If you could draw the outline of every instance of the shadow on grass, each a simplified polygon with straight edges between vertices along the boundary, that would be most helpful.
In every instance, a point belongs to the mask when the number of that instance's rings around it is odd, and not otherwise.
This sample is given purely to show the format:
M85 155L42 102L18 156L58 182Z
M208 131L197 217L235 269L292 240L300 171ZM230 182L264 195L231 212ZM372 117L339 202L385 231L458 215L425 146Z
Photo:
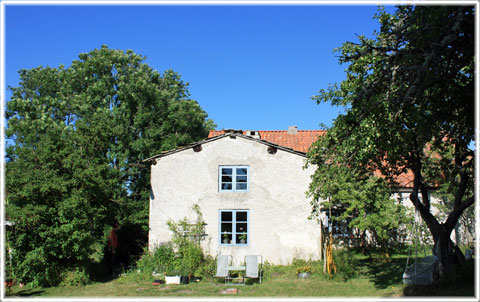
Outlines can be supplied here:
M474 296L474 292L475 288L474 284L474 261L470 260L465 268L454 272L450 277L440 281L436 284L424 285L409 285L405 286L403 292L404 296L466 296ZM396 286L403 283L403 275L407 257L398 257L385 260L373 258L360 260L359 263L363 268L364 273L374 285L378 289L385 289L392 286Z
M450 276L447 276L436 284L424 285L409 285L404 288L404 296L458 296L473 297L475 293L475 264L473 258L467 261L465 268L456 268Z
M404 271L406 258L396 258L383 260L381 259L371 258L373 259L364 259L359 261L361 266L365 267L366 270L365 273L374 284L375 288L380 289L385 289L392 286L396 286L403 281L403 273Z
M474 297L474 283L469 284L464 284L448 285L442 284L420 285L409 285L405 287L403 292L404 296L417 297L421 296L425 297L432 296L457 296Z
M7 294L7 297L25 297L38 296L44 293L46 291L35 289L23 289L18 291L14 294L15 295L9 296Z

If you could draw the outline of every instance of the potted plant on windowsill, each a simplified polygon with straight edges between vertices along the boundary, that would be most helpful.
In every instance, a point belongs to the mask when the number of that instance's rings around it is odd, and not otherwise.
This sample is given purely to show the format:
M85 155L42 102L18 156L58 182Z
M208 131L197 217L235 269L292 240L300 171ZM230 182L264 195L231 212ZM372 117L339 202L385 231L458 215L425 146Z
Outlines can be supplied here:
M297 267L296 269L296 273L299 278L305 279L309 277L313 271L313 269L310 265L306 265L306 266Z
M230 240L229 241L229 237L227 233L224 233L223 236L223 242L224 244L228 244Z
M247 240L247 234L242 234L239 236L240 242L240 243L245 244Z

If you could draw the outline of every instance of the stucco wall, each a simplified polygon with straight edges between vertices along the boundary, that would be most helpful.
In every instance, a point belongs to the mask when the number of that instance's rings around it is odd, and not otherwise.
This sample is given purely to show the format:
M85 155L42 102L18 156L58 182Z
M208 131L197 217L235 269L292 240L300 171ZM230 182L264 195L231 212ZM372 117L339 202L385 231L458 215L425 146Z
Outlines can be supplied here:
M243 261L244 256L250 254L259 254L271 263L280 264L288 264L293 258L318 259L320 250L320 227L315 221L307 220L311 210L310 202L305 195L315 167L304 170L304 157L280 150L275 154L268 154L266 145L240 137L232 138L227 137L202 144L202 151L198 152L188 149L158 159L157 164L152 166L151 184L152 192L150 203L150 221L149 244L151 251L155 245L171 240L171 235L166 223L168 219L179 220L186 216L192 220L196 217L191 209L193 204L199 204L205 220L207 237L203 242L204 249L213 256L220 254L231 254L237 264ZM220 246L219 241L219 209L249 209L249 246ZM219 165L248 165L250 169L250 185L249 192L218 192Z
M458 245L464 244L468 244L472 242L475 235L475 228L470 224L462 224L460 219L455 228L452 232L450 237L452 241ZM397 193L393 194L393 198L397 199L400 202L414 213L415 209L413 204L410 199L410 195L413 189L400 189ZM434 193L430 193L431 213L437 218L440 223L445 222L447 216L441 214L438 205L445 204L440 198L436 197ZM433 244L433 238L432 240L429 230L426 235L430 239L426 240L430 243L428 244ZM426 223L422 220L419 221L426 229ZM412 226L407 226L409 229L410 234ZM419 199L421 196L419 193Z

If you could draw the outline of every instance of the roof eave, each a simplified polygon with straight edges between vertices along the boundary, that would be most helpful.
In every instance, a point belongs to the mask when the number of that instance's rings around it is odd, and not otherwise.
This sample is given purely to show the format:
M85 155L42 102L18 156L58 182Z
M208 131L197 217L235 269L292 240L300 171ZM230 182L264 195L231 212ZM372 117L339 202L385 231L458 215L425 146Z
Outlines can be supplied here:
M297 151L291 148L286 147L260 139L255 138L247 135L235 133L228 133L224 134L205 139L205 140L192 143L187 146L182 147L175 149L169 150L162 153L146 159L141 162L147 163L151 163L158 158L165 157L172 154L186 150L187 150L196 146L211 142L225 137L238 137L258 142L268 146L274 147L280 150L301 156L306 157L306 152Z

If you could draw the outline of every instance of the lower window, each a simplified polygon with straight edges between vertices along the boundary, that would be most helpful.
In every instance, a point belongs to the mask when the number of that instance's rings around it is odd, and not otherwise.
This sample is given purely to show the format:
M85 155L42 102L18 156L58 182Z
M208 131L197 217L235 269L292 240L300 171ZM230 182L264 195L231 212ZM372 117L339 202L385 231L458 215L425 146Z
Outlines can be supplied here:
M247 245L250 239L249 236L249 210L219 210L219 231L220 245Z

